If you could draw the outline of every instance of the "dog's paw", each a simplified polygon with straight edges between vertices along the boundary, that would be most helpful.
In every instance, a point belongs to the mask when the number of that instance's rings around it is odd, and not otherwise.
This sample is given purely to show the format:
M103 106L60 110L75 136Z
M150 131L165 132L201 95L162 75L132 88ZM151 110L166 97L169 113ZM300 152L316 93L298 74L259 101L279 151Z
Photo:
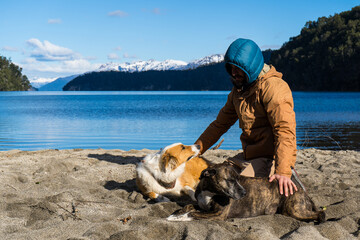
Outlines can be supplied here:
M191 199L196 202L197 200L195 196L195 192L194 189L188 186L185 186L184 188L184 192L189 196L190 196Z
M187 212L187 213L179 215L174 214L169 216L167 219L169 221L191 221L194 219L190 216L190 212Z
M170 198L169 200L167 197L160 195L159 195L153 200L156 202L170 202Z

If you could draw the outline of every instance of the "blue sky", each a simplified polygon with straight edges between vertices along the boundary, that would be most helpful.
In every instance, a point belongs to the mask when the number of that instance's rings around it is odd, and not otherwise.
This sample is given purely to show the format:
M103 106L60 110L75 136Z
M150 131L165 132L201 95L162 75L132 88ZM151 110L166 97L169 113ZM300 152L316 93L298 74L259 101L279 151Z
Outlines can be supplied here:
M314 21L323 16L328 16L348 10L360 4L359 0L319 0L287 1L279 0L267 1L263 0L253 1L232 0L228 1L208 1L185 0L180 1L112 0L97 1L93 0L0 0L1 11L0 18L0 55L7 57L23 68L23 72L31 80L42 81L51 78L62 77L93 70L103 63L112 62L129 62L153 59L160 61L171 59L189 62L213 54L224 53L231 42L239 37L252 39L263 49L278 48L291 37L298 35L306 22L310 20Z

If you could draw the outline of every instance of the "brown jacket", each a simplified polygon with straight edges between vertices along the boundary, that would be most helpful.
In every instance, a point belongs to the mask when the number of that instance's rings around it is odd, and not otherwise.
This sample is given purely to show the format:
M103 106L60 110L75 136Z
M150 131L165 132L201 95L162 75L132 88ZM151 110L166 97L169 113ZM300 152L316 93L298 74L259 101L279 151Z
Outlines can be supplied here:
M235 88L233 88L229 95L226 104L220 111L215 121L212 122L199 138L197 142L202 142L202 152L204 152L209 148L238 120L242 133L240 137L244 152L245 159L249 160L259 157L269 157L275 159L275 173L290 177L291 175L291 166L294 166L296 159L296 126L293 100L291 91L287 83L281 79L282 75L272 66L265 65L256 82L243 93Z

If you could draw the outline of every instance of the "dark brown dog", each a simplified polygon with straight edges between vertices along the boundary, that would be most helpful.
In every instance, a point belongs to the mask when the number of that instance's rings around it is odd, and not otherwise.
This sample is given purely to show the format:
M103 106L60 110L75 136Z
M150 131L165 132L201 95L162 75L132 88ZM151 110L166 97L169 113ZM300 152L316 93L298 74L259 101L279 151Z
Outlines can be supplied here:
M240 176L237 167L227 162L213 166L204 170L201 175L201 180L196 190L195 196L201 211L196 211L193 205L188 205L178 212L167 218L171 221L190 221L194 219L203 219L224 220L228 218L240 218L253 217L261 215L268 215L278 213L292 217L296 219L306 221L314 220L321 222L325 222L325 212L317 210L313 202L296 180L292 179L299 190L289 197L279 194L278 181L269 182L268 178L263 178L255 177L255 178Z

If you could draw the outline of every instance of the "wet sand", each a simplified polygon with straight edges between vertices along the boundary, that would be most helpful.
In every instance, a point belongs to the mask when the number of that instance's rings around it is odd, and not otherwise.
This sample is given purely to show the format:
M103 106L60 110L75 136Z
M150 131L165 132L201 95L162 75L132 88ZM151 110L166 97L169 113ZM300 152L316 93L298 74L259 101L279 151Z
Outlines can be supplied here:
M1 195L0 206L0 239L281 239L359 239L360 209L360 151L330 151L311 149L299 150L296 168L309 194L317 206L326 206L327 221L322 224L302 222L280 214L242 219L232 219L224 221L167 222L166 217L181 207L181 203L172 202L166 203L154 203L144 198L137 188L135 182L135 165L141 158L154 151L145 149L125 151L96 149L97 150L74 149L70 150L62 150L20 151L16 150L0 152L0 191ZM223 161L229 157L236 155L240 151L222 150L210 150L204 156L215 163Z

